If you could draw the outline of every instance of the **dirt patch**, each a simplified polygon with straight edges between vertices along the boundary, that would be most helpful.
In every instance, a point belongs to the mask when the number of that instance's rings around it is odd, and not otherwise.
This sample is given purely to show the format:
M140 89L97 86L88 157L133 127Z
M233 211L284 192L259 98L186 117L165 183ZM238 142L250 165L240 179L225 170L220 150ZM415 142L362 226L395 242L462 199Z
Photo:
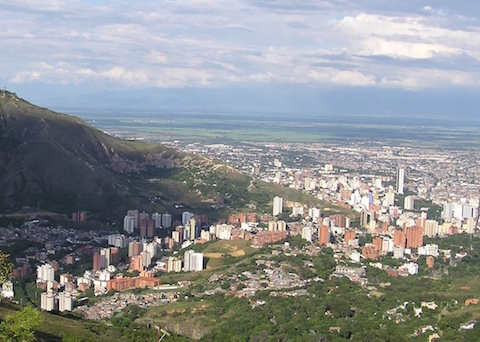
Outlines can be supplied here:
M238 250L232 253L229 254L234 257L244 256L246 254L244 250L242 249L240 250Z
M221 253L204 253L204 257L214 259L222 258L223 254Z
M204 257L212 259L218 259L223 257L224 253L204 253ZM227 253L233 257L238 257L246 255L245 251L242 249L238 250L235 250L234 252ZM236 245L235 248L236 249Z

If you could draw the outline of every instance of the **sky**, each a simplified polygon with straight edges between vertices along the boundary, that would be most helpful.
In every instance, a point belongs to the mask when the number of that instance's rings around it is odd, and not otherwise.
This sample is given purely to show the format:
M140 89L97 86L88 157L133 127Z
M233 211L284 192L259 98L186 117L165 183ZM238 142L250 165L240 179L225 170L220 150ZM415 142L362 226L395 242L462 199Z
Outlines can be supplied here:
M0 83L29 101L52 108L120 108L125 107L227 111L239 113L246 111L298 113L303 112L330 115L417 116L436 117L476 118L480 102L480 3L476 0L453 1L347 0L324 1L304 0L221 0L156 1L28 0L0 0Z

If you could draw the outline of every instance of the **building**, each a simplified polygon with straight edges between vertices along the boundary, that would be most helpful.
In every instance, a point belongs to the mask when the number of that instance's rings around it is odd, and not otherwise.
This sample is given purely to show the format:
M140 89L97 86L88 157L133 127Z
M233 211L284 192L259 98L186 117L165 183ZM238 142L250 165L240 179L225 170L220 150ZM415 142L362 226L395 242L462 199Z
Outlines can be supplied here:
M345 244L347 244L348 245L350 241L351 240L355 239L356 235L355 236L355 231L353 230L346 230L345 233L345 238L344 236Z
M365 259L370 260L379 260L381 255L381 249L379 250L372 244L366 244L362 249L362 254Z
M187 224L194 216L194 214L190 212L186 211L182 213L182 225L187 225Z
M302 238L308 241L308 242L312 242L312 227L308 227L306 226L302 228Z
M140 225L140 236L143 238L153 238L155 234L155 221L151 219L145 218L141 220Z
M269 221L268 224L268 231L277 231L277 222L275 221Z
M319 239L319 244L321 245L325 245L329 243L330 241L330 232L329 227L324 225L320 225L319 230L319 235L318 233Z
M424 234L429 237L435 237L439 232L439 225L437 221L433 220L426 220L425 223L425 229Z
M407 210L413 210L414 208L414 197L412 196L406 196L404 199L404 209Z
M153 219L155 228L161 228L162 226L162 215L157 213L154 213L152 216L152 221Z
M406 244L406 248L417 248L423 245L423 233L422 228L417 226L412 226L414 227L407 227L405 230Z
M399 167L397 170L396 181L396 192L399 194L404 194L405 171L403 167Z
M111 289L115 291L120 291L128 289L137 288L151 288L155 287L160 286L161 283L159 279L155 278L153 272L142 271L138 277L133 278L125 277L121 274L117 277L108 281L106 285L106 290L108 291Z
M58 298L58 307L60 312L68 311L68 312L72 311L73 305L73 300L70 292L60 292Z
M7 280L2 285L2 290L1 294L3 298L9 299L13 299L14 295L14 289L13 284L12 282Z
M97 271L108 268L110 264L110 248L103 248L98 252L94 253L93 258L93 270Z
M285 231L286 229L286 222L282 220L278 220L280 221L277 221L277 231Z
M380 237L376 237L375 239L374 237L372 243L376 250L381 251L383 250L383 239Z
M128 257L136 256L140 254L143 250L143 244L139 242L135 241L131 241L128 246Z
M426 263L428 267L428 268L432 269L434 267L435 259L433 256L427 256L426 259Z
M388 206L393 206L395 203L395 193L390 191L385 194L385 200Z
M404 232L400 230L395 230L394 233L394 245L396 246L400 246L405 247L405 245L406 237Z
M37 266L37 283L41 282L45 283L49 281L53 282L54 280L55 271L52 265L50 264L43 264L45 265Z
M55 297L52 291L50 290L47 292L43 292L41 295L41 309L45 311L53 311L55 308Z
M174 272L180 272L182 267L182 261L175 257L169 257L167 260L166 264L165 262L165 270L167 273Z
M312 221L317 221L321 216L321 210L318 208L309 208L309 212L308 216L311 217Z
M417 252L419 256L425 255L428 256L438 257L439 255L439 249L438 245L434 244L426 244L428 245L418 247L418 251Z
M189 271L199 271L203 270L203 253L197 253L191 250L185 252L184 257L184 271L188 272Z
M252 237L252 243L254 247L261 247L267 244L270 244L279 242L287 238L287 231L263 231L258 233Z
M138 227L139 227L143 219L144 220L148 220L150 218L149 214L144 211L138 215Z
M303 216L304 210L303 206L294 206L292 210L292 216L299 216L297 215Z
M172 225L172 219L171 214L170 214L167 213L162 215L162 227L165 228L170 228Z
M151 263L152 256L151 253L146 250L145 250L140 253L140 257L142 258L142 263L143 267L147 268L150 267Z
M123 248L127 247L128 243L128 240L125 235L121 234L111 234L113 235L109 235L107 239L109 245L112 246L119 248Z
M276 196L275 196L273 200L273 216L276 216L282 213L283 211L283 198Z
M72 221L75 222L85 222L87 217L87 213L84 211L77 211L79 212L72 213Z
M133 221L133 225L134 229L137 229L139 225L139 214L138 210L128 210L127 212L127 216L130 216L134 218Z
M144 267L143 266L143 259L142 255L139 255L131 257L130 262L130 266L129 271L131 272L136 271L140 272L143 271Z
M135 218L134 216L126 215L124 218L123 226L124 232L125 230L128 234L132 234L134 232L135 228Z

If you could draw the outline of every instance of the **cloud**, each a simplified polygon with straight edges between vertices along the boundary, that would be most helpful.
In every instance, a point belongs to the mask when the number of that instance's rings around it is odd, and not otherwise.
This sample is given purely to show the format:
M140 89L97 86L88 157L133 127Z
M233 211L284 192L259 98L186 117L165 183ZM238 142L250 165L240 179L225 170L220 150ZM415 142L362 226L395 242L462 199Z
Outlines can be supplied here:
M41 75L42 76L40 72L36 71L21 71L16 74L11 80L10 78L10 82L15 83L29 83L33 81L40 80Z
M224 1L204 0L155 2L149 1L124 2L110 1L97 2L81 0L68 1L52 0L22 0L11 2L0 0L0 76L13 83L57 82L64 85L89 83L98 86L181 88L186 87L227 87L233 84L255 85L284 84L338 85L352 87L398 88L412 90L455 87L478 88L477 74L480 70L480 14L473 3L467 1L465 6L444 1L434 3L397 1L374 3L364 0L323 1L301 0L293 2L288 0L252 1L228 0Z

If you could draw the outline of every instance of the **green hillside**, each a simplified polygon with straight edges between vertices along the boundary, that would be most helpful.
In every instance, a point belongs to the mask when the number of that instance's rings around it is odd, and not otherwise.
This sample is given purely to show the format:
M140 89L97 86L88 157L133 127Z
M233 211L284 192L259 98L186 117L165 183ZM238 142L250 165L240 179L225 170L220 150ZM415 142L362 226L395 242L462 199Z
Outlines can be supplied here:
M0 213L6 214L16 212L27 206L67 215L78 210L86 210L90 216L102 220L118 220L127 209L137 208L141 210L154 211L168 210L174 214L187 209L208 214L213 218L226 216L229 211L244 210L247 204L256 204L259 210L270 210L272 198L276 195L284 196L285 200L298 201L310 204L319 204L318 200L298 191L268 184L251 178L223 164L168 148L162 145L128 141L114 138L90 126L78 118L58 113L34 105L6 91L0 95Z

